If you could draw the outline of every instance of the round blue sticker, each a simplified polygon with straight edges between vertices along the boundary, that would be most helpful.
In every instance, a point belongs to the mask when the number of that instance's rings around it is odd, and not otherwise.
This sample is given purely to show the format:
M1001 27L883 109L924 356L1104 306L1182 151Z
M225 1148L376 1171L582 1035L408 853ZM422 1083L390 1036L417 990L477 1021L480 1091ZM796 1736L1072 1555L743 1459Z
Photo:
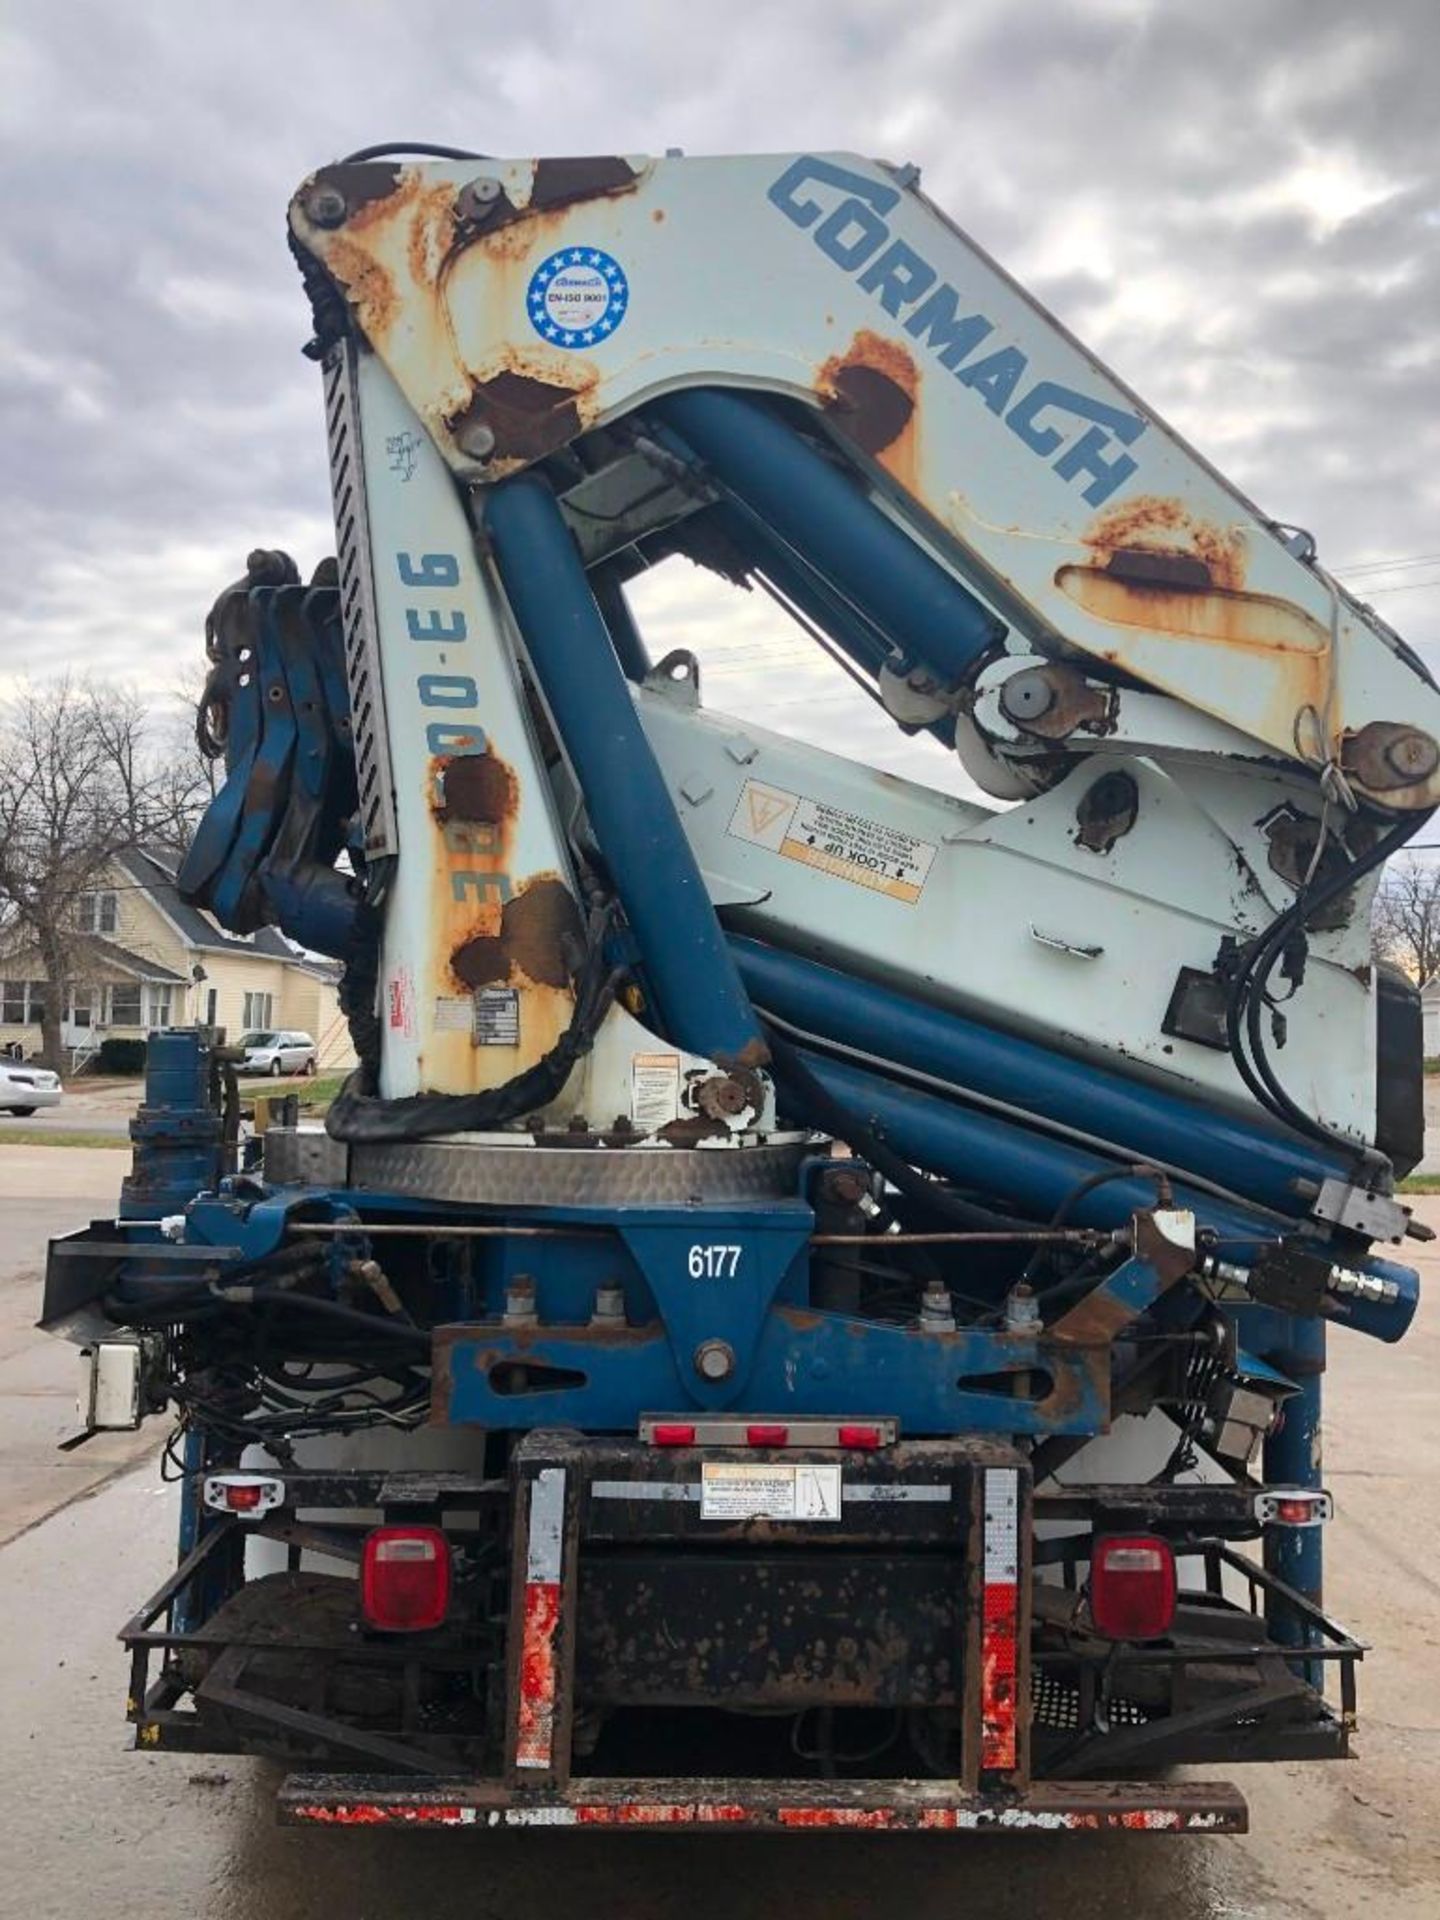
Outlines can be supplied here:
M543 261L532 276L527 293L527 308L532 326L547 342L563 348L584 350L606 340L622 322L628 309L629 291L624 270L608 252L592 248L571 248L557 251Z

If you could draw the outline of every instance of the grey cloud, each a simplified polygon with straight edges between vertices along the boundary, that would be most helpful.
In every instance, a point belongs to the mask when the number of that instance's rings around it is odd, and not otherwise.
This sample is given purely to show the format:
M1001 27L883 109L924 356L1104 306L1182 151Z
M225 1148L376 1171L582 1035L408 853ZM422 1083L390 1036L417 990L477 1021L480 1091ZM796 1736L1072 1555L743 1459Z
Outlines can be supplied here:
M299 355L308 316L283 236L286 200L306 170L359 144L406 135L513 153L848 147L921 163L930 194L1269 511L1312 525L1335 560L1435 551L1440 188L1434 134L1439 29L1427 0L1397 0L1367 14L1337 0L1040 0L1040 4L769 0L614 0L602 10L559 0L475 9L426 0L391 7L253 0L243 9L11 0L0 39L6 192L0 210L0 521L9 542L0 673L73 664L168 684L195 652L210 560L217 589L250 544L292 544L308 563L325 548L327 499L316 373ZM1391 196L1335 225L1281 191L1307 165L1389 185ZM1440 655L1440 589L1375 597L1402 630ZM1126 295L1146 279L1165 293L1159 319Z

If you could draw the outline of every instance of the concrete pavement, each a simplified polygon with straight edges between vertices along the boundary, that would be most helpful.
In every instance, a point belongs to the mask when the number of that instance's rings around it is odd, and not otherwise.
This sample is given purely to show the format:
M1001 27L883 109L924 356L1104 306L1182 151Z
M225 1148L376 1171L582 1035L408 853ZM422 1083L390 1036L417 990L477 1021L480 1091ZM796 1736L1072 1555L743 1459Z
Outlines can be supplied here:
M1326 1471L1340 1511L1328 1534L1328 1604L1375 1646L1362 1671L1359 1755L1353 1762L1234 1770L1251 1803L1253 1834L1240 1840L1083 1837L737 1836L284 1832L272 1826L270 1801L279 1772L253 1762L131 1753L122 1719L125 1670L113 1633L173 1562L173 1497L148 1462L86 1493L43 1475L26 1496L56 1510L0 1549L0 1890L0 1916L63 1920L94 1911L114 1920L186 1915L196 1920L397 1920L464 1913L478 1920L544 1920L571 1911L626 1920L711 1920L783 1913L790 1920L941 1920L972 1912L991 1920L1342 1920L1433 1920L1440 1911L1440 1561L1440 1422L1440 1252L1420 1251L1430 1291L1415 1330L1397 1349L1343 1334L1332 1340ZM35 1260L45 1235L83 1222L97 1202L109 1203L125 1163L124 1154L36 1148L0 1154L0 1296L9 1306L3 1352L39 1383L40 1427L65 1428L70 1358L24 1333L39 1304ZM25 1426L19 1391L0 1399L0 1442L9 1480L44 1436ZM1420 1205L1440 1225L1440 1200ZM4 1491L0 1519L17 1511Z

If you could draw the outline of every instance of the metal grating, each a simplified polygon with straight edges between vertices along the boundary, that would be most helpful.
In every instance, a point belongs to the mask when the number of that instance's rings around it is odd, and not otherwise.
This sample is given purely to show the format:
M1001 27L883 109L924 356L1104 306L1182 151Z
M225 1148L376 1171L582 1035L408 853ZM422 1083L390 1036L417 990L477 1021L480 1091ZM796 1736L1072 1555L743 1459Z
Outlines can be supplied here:
M368 859L395 853L398 843L378 649L378 632L371 566L371 548L359 416L355 343L347 338L332 347L322 363L326 423L337 545L340 601L364 849Z
M1036 1669L1032 1675L1032 1717L1035 1725L1051 1732L1078 1732L1080 1728L1080 1690ZM1111 1698L1107 1708L1107 1719L1112 1726L1140 1726L1148 1723L1149 1715L1137 1703L1121 1698Z

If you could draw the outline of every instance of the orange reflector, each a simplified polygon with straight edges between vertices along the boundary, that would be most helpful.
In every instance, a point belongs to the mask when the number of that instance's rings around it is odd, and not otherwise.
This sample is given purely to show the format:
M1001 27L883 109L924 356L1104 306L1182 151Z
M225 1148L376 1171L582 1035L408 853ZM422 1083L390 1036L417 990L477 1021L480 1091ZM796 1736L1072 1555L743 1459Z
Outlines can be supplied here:
M843 1449L876 1450L882 1445L881 1436L877 1427L863 1425L841 1425L838 1430L838 1443Z
M416 1526L374 1529L365 1539L361 1567L361 1610L369 1625L386 1632L414 1632L432 1630L442 1624L450 1607L451 1557L448 1542L439 1528Z
M780 1424L751 1424L746 1427L746 1442L750 1447L785 1447L788 1441L788 1427Z
M655 1425L652 1431L652 1441L655 1445L668 1447L689 1446L695 1444L696 1432L695 1424L676 1423L663 1423Z
M1091 1554L1090 1611L1096 1630L1109 1638L1131 1641L1153 1640L1166 1634L1174 1619L1177 1583L1174 1555L1168 1543L1154 1536L1107 1536L1096 1540Z

